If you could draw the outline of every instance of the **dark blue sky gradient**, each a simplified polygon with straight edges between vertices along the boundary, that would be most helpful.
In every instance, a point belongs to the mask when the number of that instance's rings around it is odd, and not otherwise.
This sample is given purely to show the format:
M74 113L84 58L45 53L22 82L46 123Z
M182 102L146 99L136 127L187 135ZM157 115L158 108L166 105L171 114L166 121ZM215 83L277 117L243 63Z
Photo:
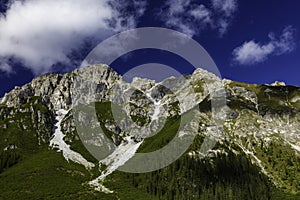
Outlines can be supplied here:
M192 64L188 62L188 61L177 55L167 51L154 49L142 49L144 50L139 50L133 51L124 55L120 57L111 64L110 66L114 69L120 74L124 74L134 67L142 65L146 63L158 63L166 65L171 67L182 74L191 74L195 69Z
M300 27L300 1L296 0L278 0L272 1L268 0L240 0L238 3L238 9L232 22L226 34L221 38L216 30L208 29L201 32L194 37L208 52L216 63L220 71L223 78L250 83L271 83L277 80L286 82L286 84L300 86L300 39L299 35ZM264 62L249 66L241 66L237 65L232 62L232 51L246 41L254 40L263 44L268 42L268 35L271 31L280 36L282 29L289 25L293 26L297 31L296 40L297 46L295 50L291 53L278 56L273 56ZM111 65L118 72L123 74L128 70L133 67L147 63L160 63L170 66L183 73L191 73L192 67L184 60L172 54L163 51L147 49L149 50L141 50L133 52L124 59L120 58ZM20 63L15 62L14 66L15 73L8 75L0 73L0 96L14 88L16 85L20 86L30 81L35 76ZM149 1L145 15L139 19L138 27L147 27L151 26L158 27L163 27L161 20L152 13L157 13L162 1ZM82 60L97 43L96 41L95 44L85 48L79 53L73 54L74 60ZM62 72L63 66L52 68L56 72ZM0 6L0 11L5 13L5 8Z

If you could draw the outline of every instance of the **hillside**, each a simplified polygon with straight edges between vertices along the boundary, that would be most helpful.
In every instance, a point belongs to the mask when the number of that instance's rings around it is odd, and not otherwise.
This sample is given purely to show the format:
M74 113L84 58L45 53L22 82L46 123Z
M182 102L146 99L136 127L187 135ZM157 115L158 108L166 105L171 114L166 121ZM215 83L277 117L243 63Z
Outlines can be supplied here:
M17 87L0 99L0 199L44 198L49 199L164 199L300 199L300 88L280 85L255 85L220 79L216 76L199 68L192 74L176 78L172 77L160 83L150 80L136 77L131 84L124 82L121 76L106 65L97 65L78 69L68 74L46 74L35 79L30 83L21 87ZM171 164L160 169L160 161L152 162L151 166L145 163L157 154L150 154L173 145L163 158ZM134 169L137 173L125 173ZM139 155L149 155L149 157L139 157Z

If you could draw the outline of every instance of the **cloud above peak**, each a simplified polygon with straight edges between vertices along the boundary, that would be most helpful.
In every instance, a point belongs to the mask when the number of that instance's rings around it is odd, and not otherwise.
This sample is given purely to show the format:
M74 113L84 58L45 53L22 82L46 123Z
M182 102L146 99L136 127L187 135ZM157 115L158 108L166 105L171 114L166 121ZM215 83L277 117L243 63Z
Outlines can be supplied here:
M91 38L99 39L104 38L114 33L124 30L136 27L136 18L140 16L144 11L145 1L131 1L128 3L124 0L65 0L61 1L47 0L15 0L10 2L10 5L4 16L0 16L0 70L10 73L13 69L6 61L12 57L22 62L26 67L30 69L36 74L40 74L50 71L53 65L60 63L68 65L72 62L69 55L85 42L86 39ZM124 8L131 6L135 12L127 13L122 10L120 4Z
M208 28L218 30L220 36L222 36L226 33L229 26L232 20L233 16L237 9L237 0L211 0L208 5L201 4L197 1L193 0L167 0L160 14L161 18L167 27L175 29L188 35L192 37L198 33Z
M269 41L264 44L257 42L254 40L244 42L241 46L238 47L233 50L233 60L236 64L243 65L251 65L263 62L272 56L277 56L288 53L292 52L296 48L295 35L296 30L291 26L286 26L279 37L273 33L269 33Z
M138 20L144 13L147 7L147 0L51 0L9 0L5 14L0 14L0 70L10 74L14 71L14 67L9 64L11 59L22 64L29 69L36 75L52 71L57 66L68 66L71 68L80 64L79 57L84 57L82 49L87 48L87 44L92 47L91 40L96 43L116 33L137 27ZM210 0L207 6L195 0L166 0L162 7L163 11L157 14L165 26L193 36L205 29L209 28L216 31L221 35L226 33L232 18L237 9L237 0Z

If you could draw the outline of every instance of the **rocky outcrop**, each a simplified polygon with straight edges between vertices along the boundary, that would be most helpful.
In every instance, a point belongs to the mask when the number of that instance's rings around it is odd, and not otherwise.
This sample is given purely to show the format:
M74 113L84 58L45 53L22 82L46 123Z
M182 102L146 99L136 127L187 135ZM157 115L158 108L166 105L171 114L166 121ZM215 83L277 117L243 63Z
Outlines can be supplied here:
M107 98L106 94L108 89L112 83L112 80L119 79L119 75L107 66L103 65L93 66L99 68L98 70L93 70L89 68L81 69L77 69L70 73L64 74L59 74L51 73L43 75L34 79L29 83L21 87L16 87L10 92L4 95L0 103L8 106L9 107L14 107L16 108L28 102L30 98L36 96L41 97L42 102L50 109L53 110L65 109L68 110L72 105L72 88L77 87L78 82L76 82L76 78L78 75L83 76L88 79L88 78L92 77L94 82L97 83L96 93L99 100Z
M2 98L0 104L0 128L3 132L14 123L22 130L31 129L36 130L39 143L48 141L51 136L51 129L55 123L55 112L61 109L69 110L80 104L88 104L96 102L101 102L97 115L100 124L104 128L115 145L119 146L128 135L136 136L136 141L141 141L155 130L159 130L165 119L181 115L196 107L200 119L197 131L199 135L212 137L219 142L220 146L227 144L227 149L216 149L216 152L225 152L229 150L238 153L237 148L249 156L253 163L259 166L264 173L281 186L286 186L289 182L283 178L285 172L270 169L270 166L277 166L280 161L271 162L270 146L278 145L275 148L281 148L293 156L299 154L300 144L300 88L288 86L279 83L272 85L253 85L226 80L222 80L208 71L198 69L192 74L177 78L171 77L159 83L149 79L134 78L132 83L127 83L122 80L121 76L106 65L96 65L79 69L67 74L46 74L21 87L17 87ZM79 139L71 112L61 121L61 130L65 136L64 140L69 144ZM28 127L20 115L26 112L30 119L32 126ZM206 154L200 151L189 152L192 157L199 158ZM114 106L122 111L116 115L105 110ZM292 157L291 162L294 167L297 158ZM300 169L287 166L294 171ZM217 127L216 122L223 122ZM110 104L102 107L106 103Z

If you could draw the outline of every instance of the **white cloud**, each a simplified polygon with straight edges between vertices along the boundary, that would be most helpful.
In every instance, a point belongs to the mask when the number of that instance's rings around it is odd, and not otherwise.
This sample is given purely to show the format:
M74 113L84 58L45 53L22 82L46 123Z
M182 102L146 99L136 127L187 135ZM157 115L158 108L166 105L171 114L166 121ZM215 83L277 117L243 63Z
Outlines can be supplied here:
M212 0L212 3L214 11L218 17L215 18L215 25L218 30L219 30L219 34L222 36L226 33L229 26L232 20L233 16L233 15L236 11L238 7L237 0Z
M237 4L237 0L212 0L212 4L214 9L219 12L222 12L225 16L230 17L236 10L238 6Z
M278 38L276 38L276 37L273 33L269 34L269 38L270 38L272 43L275 47L276 49L275 54L278 55L279 55L292 52L296 47L295 36L296 29L295 29L291 26L287 26L289 27L284 28L280 37Z
M277 38L274 33L270 33L269 36L270 41L268 43L264 44L259 43L254 41L255 40L248 41L233 50L233 54L234 58L233 59L237 64L244 65L251 65L262 62L266 60L271 56L278 55L280 55L292 52L296 47L295 38L295 29L291 27L293 26L289 26L283 29L281 36Z
M192 37L193 36L203 30L209 27L218 30L221 36L226 32L233 17L233 15L237 9L237 0L211 0L211 6L205 6L204 4L200 4L194 0L168 0L165 5L162 12L160 14L161 19L164 20L167 27L173 28L188 35Z
M36 74L48 72L54 64L58 63L69 64L70 62L69 54L80 46L81 46L85 39L90 38L94 38L101 39L113 33L127 29L136 27L136 17L140 16L144 11L146 5L144 1L132 1L129 3L123 0L50 0L13 0L4 17L0 15L0 58L2 62L0 69L5 72L13 69L4 62L7 58L12 57L19 60ZM127 13L120 9L121 4L123 9L127 6L133 6L136 13Z
M192 9L189 11L191 16L193 16L196 20L200 20L204 23L211 23L211 13L204 5L200 5L198 6L193 9Z
M235 61L236 61L240 64L245 65L249 65L261 62L267 59L268 56L273 53L275 48L273 44L270 43L265 45L262 45L252 40L253 41L246 42L241 46L235 49L234 52L233 51Z
M11 66L5 62L0 62L0 70L4 71L5 73L9 74L13 73L13 70Z

